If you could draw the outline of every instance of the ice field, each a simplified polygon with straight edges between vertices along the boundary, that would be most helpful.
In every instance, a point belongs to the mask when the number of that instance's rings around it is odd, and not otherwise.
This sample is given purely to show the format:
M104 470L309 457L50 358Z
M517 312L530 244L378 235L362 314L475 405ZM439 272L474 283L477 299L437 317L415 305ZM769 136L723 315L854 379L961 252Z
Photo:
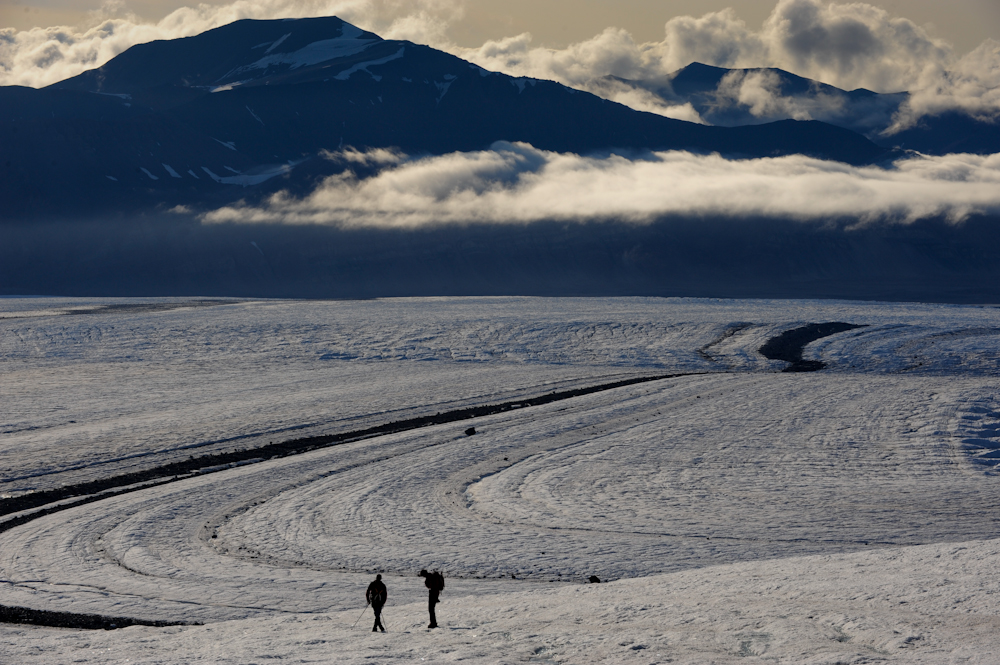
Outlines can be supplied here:
M134 626L105 631L0 622L0 663L383 663L387 662L1000 663L1000 307L824 301L476 298L322 301L130 300L26 298L0 302L0 607L202 625ZM819 372L781 372L789 363L762 356L761 347L784 332L827 321L860 325L805 345L802 357L826 364ZM350 438L366 428L502 403L509 407L475 417ZM387 634L372 634L363 591L378 571L388 584ZM438 609L439 630L429 631L421 568L442 570L448 582ZM281 456L256 455L271 443L335 435L345 441ZM181 463L195 470L98 491L99 482ZM14 502L66 490L64 498L27 508ZM547 394L605 386L541 403ZM237 464L210 461L233 451L244 455ZM643 377L663 378L611 388L608 384Z

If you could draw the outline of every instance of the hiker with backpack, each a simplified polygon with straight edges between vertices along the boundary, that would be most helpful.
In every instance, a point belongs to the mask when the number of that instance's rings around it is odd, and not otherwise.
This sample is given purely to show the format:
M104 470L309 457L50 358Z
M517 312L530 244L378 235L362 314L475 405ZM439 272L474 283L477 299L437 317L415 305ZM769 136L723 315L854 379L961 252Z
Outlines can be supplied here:
M372 632L376 632L379 630L384 633L386 631L381 622L381 611L387 599L387 589L385 585L381 580L382 576L378 574L373 582L368 586L366 594L366 600L372 606L375 617L375 620Z
M435 571L431 573L424 569L418 575L425 578L425 585L429 590L429 600L428 605L430 620L428 628L432 629L438 627L436 619L435 606L439 601L440 593L445 587L443 575L439 572Z

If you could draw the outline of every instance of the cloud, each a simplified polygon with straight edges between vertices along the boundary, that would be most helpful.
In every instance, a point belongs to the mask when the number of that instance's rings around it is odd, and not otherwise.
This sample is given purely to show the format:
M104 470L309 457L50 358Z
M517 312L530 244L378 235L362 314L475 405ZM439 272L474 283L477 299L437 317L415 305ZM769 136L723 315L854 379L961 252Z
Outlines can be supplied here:
M651 91L622 80L611 77L595 79L573 87L585 90L605 99L619 103L639 111L647 112L671 118L702 124L708 124L690 102L670 103L661 96Z
M110 2L94 15L94 25L82 27L61 26L18 31L11 28L0 30L0 85L45 86L100 66L133 45L161 39L173 39L197 34L242 19L264 19L327 16L334 15L386 37L432 43L442 43L449 22L461 13L461 0L414 0L405 4L387 0L238 0L226 5L203 4L178 9L156 23L147 23L130 14L119 15L122 5Z
M746 106L750 114L759 118L786 117L798 120L811 120L832 110L838 110L844 107L844 101L838 97L828 99L825 95L804 98L800 97L784 96L780 93L781 81L777 73L771 70L748 71L736 70L725 75L717 88L717 99L739 105Z
M891 17L885 10L862 3L839 4L810 0L780 0L760 30L752 30L730 8L699 17L675 17L666 22L664 40L637 45L626 31L610 28L590 40L558 50L530 46L530 34L487 43L477 49L467 49L463 55L482 66L514 74L551 78L575 85L606 75L649 80L664 78L693 61L726 68L778 67L846 89L864 87L881 92L896 92L910 88L954 63L953 51L945 42L931 38L923 29L906 19Z
M378 148L365 151L360 151L353 147L338 151L321 150L320 155L325 159L336 162L368 167L382 167L388 165L399 164L407 159L406 155L395 149Z
M956 223L975 213L1000 213L1000 156L959 155L901 160L893 168L857 167L799 156L748 160L731 160L682 152L664 152L633 156L586 157L538 150L527 144L500 142L489 150L407 160L362 180L349 171L329 178L309 196L299 199L281 192L259 207L241 205L222 208L204 215L206 223L259 223L326 224L344 228L359 227L406 228L447 225L522 223L551 220L576 222L616 220L642 224L670 215L785 218L805 220L855 219L862 223L880 221L903 223L939 216Z
M589 40L556 50L532 45L530 33L490 42L476 49L452 49L455 53L484 67L514 75L551 79L602 95L602 88L593 81L609 76L653 82L669 82L670 74L693 62L729 68L775 67L848 90L864 88L883 93L910 91L915 94L897 117L894 129L907 127L922 115L955 109L990 118L1000 113L1000 43L990 40L963 57L958 57L948 43L934 38L911 21L890 15L886 10L864 3L829 3L818 0L780 0L759 31L751 29L730 8L699 17L675 17L666 22L663 41L637 44L625 30L610 28ZM617 90L617 101L629 102Z
M910 99L896 118L892 130L904 129L916 123L922 116L939 114L946 111L961 111L978 119L996 121L1000 108L1000 42L990 39L960 59L949 69L931 73L920 85L915 86Z
M914 87L930 72L934 72L948 62L952 55L951 48L945 42L931 38L923 29L907 19L892 17L883 9L862 3L828 4L813 0L781 0L765 23L761 36L773 62L794 72L848 89L863 87L882 92L896 92Z
M819 84L810 85L808 91L797 90L789 94L784 91L789 82L774 69L743 70L737 69L725 74L714 92L704 118L710 124L732 126L774 121L789 118L797 120L819 120L848 128L874 138L892 125L901 105L906 99L906 95L888 95L853 97L834 88Z
M660 75L654 63L647 61L640 46L636 44L628 32L617 28L608 28L592 39L561 50L532 47L530 34L526 33L514 37L488 42L476 49L462 48L448 44L441 46L458 56L476 63L487 69L514 75L553 80L575 88L587 91L638 110L650 112L668 117L696 122L703 122L690 103L681 102L671 104L654 94L609 78L644 79Z

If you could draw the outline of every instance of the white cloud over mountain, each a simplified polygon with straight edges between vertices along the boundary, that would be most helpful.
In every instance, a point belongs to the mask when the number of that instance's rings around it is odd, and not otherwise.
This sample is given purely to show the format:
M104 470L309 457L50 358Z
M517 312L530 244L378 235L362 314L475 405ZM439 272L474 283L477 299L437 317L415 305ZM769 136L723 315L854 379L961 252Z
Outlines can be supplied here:
M299 200L281 192L261 207L235 206L220 209L205 215L205 222L322 224L350 227L411 228L449 224L619 220L643 224L668 215L751 217L760 216L810 220L852 218L861 222L886 221L904 223L940 215L956 223L977 212L1000 213L1000 156L959 155L901 160L893 168L857 167L800 156L732 161L718 156L675 152L650 153L639 156L587 157L543 151L526 144L498 143L491 150L406 160L367 179L359 179L349 172L329 178L309 196ZM344 157L347 161L365 162L355 151ZM372 160L390 164L385 155L374 155Z
M866 88L879 92L913 91L913 97L896 120L901 128L923 115L953 109L988 118L1000 113L1000 43L989 39L972 52L960 58L946 42L930 37L925 30L905 18L894 17L884 10L864 3L837 4L811 0L780 0L760 31L749 28L731 9L710 13L698 18L686 16L668 20L663 41L637 44L626 31L610 27L590 40L559 50L533 46L529 33L487 43L476 49L464 49L458 54L486 68L518 75L549 78L600 94L605 91L593 80L606 76L646 80L667 80L671 73L693 62L729 68L776 67L845 89ZM612 92L604 95L626 104L629 100ZM776 98L765 102L773 106L789 103Z
M388 38L407 39L447 50L491 70L558 81L645 111L697 122L702 120L689 104L667 102L655 95L602 77L665 81L672 72L694 61L731 68L777 67L846 89L864 87L880 92L911 91L914 95L896 118L896 129L908 126L924 115L957 109L981 118L1000 115L1000 42L989 40L963 56L910 21L864 3L826 3L819 0L780 0L760 30L752 29L731 10L669 19L660 42L637 43L626 30L610 27L592 39L557 50L534 45L527 33L469 48L456 47L447 36L448 23L461 13L461 0L417 0L408 4L367 0L237 0L229 5L180 8L157 23L143 23L131 15L114 16L116 4L105 4L105 17L89 28L53 27L24 31L0 30L0 84L42 87L100 65L136 43L189 36L240 19L334 15ZM792 103L756 80L753 87L735 94L752 95L756 108L775 110ZM829 114L822 109L798 110L794 117L826 118Z

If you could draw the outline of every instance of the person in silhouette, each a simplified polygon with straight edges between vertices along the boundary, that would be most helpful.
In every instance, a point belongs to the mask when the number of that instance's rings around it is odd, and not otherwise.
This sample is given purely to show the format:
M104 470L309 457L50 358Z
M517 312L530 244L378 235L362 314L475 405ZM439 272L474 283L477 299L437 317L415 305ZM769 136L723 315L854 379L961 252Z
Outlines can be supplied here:
M385 585L381 580L382 576L378 574L373 582L367 587L366 598L367 602L371 604L375 616L375 620L372 633L379 630L386 632L381 622L381 611L387 599L387 589Z
M420 571L419 576L425 578L425 585L429 590L429 600L428 605L430 621L428 628L434 629L438 627L436 620L435 606L439 601L439 596L445 585L443 575L439 572L435 571L430 573L425 569Z

